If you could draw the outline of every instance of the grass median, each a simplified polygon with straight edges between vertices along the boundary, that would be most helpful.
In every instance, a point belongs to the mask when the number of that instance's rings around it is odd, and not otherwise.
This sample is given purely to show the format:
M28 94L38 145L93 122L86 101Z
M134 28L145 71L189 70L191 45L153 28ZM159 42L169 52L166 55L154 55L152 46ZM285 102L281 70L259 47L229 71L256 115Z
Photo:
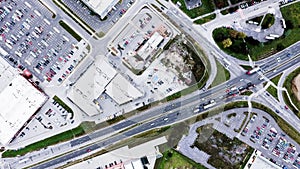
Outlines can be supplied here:
M267 90L272 96L278 100L278 98L277 89L274 87L270 85L267 89ZM271 79L272 82L277 86L281 76L283 75L281 74L279 74L279 75Z
M72 117L70 118L73 118L74 113L72 109L65 103L57 96L55 95L53 98L53 100L57 102L60 106L64 108L67 112L72 114Z
M224 82L230 79L230 72L226 69L217 61L216 62L217 70L217 74L214 80L211 85L211 87L213 87L223 83Z
M94 32L96 31L93 29L88 25L80 18L68 7L65 5L64 4L61 0L53 0L54 3L64 12L78 24L89 34L92 35L93 31ZM66 8L64 8L60 5L62 5ZM72 13L73 15L73 16L71 15ZM78 22L81 21L81 23ZM89 29L91 30L88 30Z
M213 14L209 15L205 17L198 19L193 22L196 24L203 24L213 20L216 18L216 14Z
M67 25L64 21L60 20L59 23L64 29L68 32L78 41L79 41L83 38L77 34L71 27Z
M30 152L39 150L47 147L51 145L54 145L58 143L70 140L74 138L82 135L85 134L84 126L80 125L79 126L75 128L61 133L45 139L29 145L23 148L16 150L7 150L2 154L2 158L14 157L19 156L25 155L25 154Z

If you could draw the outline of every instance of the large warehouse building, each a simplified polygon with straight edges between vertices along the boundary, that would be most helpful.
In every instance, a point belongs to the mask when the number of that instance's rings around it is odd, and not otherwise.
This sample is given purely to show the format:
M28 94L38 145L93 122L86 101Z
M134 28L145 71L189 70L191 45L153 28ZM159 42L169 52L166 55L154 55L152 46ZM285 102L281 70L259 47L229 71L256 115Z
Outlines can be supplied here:
M20 76L20 72L7 63L1 56L0 59L0 119L0 142L5 145L11 142L18 134L21 130L32 118L41 106L45 103L48 98L44 93L39 90L30 82L21 75Z
M82 2L83 2L92 10L99 15L100 15L101 19L104 19L106 15L107 15L109 11L111 11L114 6L120 1L118 0L82 0Z

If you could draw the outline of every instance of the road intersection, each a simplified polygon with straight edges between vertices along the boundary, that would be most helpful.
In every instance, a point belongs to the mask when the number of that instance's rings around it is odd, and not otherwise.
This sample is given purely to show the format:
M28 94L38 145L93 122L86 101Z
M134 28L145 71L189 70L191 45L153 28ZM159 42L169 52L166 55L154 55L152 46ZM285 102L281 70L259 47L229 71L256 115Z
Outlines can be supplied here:
M209 89L205 91L197 91L181 98L152 108L137 115L103 129L94 132L88 135L74 139L68 143L68 149L72 153L67 153L57 158L52 159L44 163L39 164L32 168L52 168L66 163L82 157L93 151L99 150L118 142L127 138L151 129L176 123L190 118L195 115L192 109L202 103L207 102L213 99L217 102L217 106L221 106L234 100L245 100L240 97L227 99L225 89L235 86L237 87L244 86L250 82L257 86L261 85L264 81L259 80L257 73L250 75L246 75L244 70L239 64L248 64L247 62L238 60L226 54L218 48L211 38L211 34L207 33L215 28L220 26L220 24L201 26L195 26L182 12L175 8L174 4L163 2L167 7L165 14L171 19L177 22L181 30L193 37L196 42L201 45L208 57L212 67L212 71L209 79L205 87L209 87L216 75L217 71L215 63L215 56L219 61L224 58L228 59L231 65L228 69L233 77L232 79L222 84ZM257 61L255 65L259 65L267 78L272 78L287 70L295 64L300 62L298 55L300 43L298 43L274 55L261 61ZM91 52L88 57L93 59L100 54L104 55L108 53L106 47L108 43L118 30L120 25L126 23L125 19L121 19L102 39L98 40L93 38L83 30L71 19L65 14L51 1L47 1L47 5L63 18L68 24L82 35L89 43L91 47ZM252 100L261 103L271 108L272 110L279 109L282 104L272 97L268 96L262 94ZM290 110L282 110L279 115L287 122L293 126L296 130L300 131L300 121L294 113ZM52 158L54 154L48 153L44 158L37 161L32 161L25 164L15 164L14 167L21 166L23 167L32 165L43 160ZM134 15L138 8L146 2L137 1L128 12L127 15ZM85 71L83 67L77 69L77 75L70 78L70 83L74 82L78 75ZM278 63L275 59L280 56L284 62ZM117 133L125 128L131 128L132 128L120 134ZM91 59L85 59L82 64L89 63ZM159 5L156 1L148 1L153 4ZM287 56L288 53L292 54L293 59ZM132 127L138 123L142 123L140 126ZM232 23L232 17L227 21ZM166 112L166 107L172 107ZM31 158L32 154L28 154L27 157ZM116 133L113 137L109 133ZM239 17L237 12L235 17ZM247 79L242 82L241 79ZM99 136L102 139L99 141ZM84 144L86 147L82 147Z
M54 164L61 164L62 162L66 162L85 154L87 148L93 150L100 149L104 147L144 131L152 128L159 127L177 122L189 118L194 115L192 108L200 104L203 99L206 101L211 99L215 99L218 105L224 105L225 102L228 103L234 100L238 100L238 98L234 98L225 100L221 99L217 99L222 95L226 95L225 90L227 85L231 86L236 85L236 86L240 85L240 78L246 78L250 81L257 86L263 82L258 79L257 73L250 76L243 73L242 75L227 82L213 88L209 89L201 94L190 97L187 96L179 100L181 106L177 107L169 111L162 114L166 106L171 106L179 102L176 100L172 102L165 105L157 106L150 110L144 112L143 111L141 115L135 116L124 121L111 126L102 130L100 130L89 135L81 137L77 139L72 140L71 142L76 148L77 153L71 153L61 157L55 159L40 165L36 168L43 168L52 166ZM91 141L91 138L95 139L96 138L107 134L112 132L124 129L126 126L129 127L137 123L141 123L143 120L148 122L144 124L127 131L127 132L120 134L115 137L109 137L108 140L104 141L97 142L88 147L78 149L77 145L84 143L86 141ZM289 110L283 110L279 115L286 121L293 126L296 130L300 130L300 122L298 118L296 118L294 113ZM260 95L257 102L261 102L272 109L276 109L279 103L271 97L267 97L264 95ZM270 72L266 73L267 78L271 78L277 75L282 71L288 68L294 62L288 62L288 63L281 65L276 72ZM190 105L186 107L190 107L189 111L185 110L186 105ZM294 60L300 61L299 56ZM254 101L258 99L258 98L254 98ZM150 117L151 121L146 121L148 120ZM191 103L195 106L190 106ZM153 123L155 125L148 125Z

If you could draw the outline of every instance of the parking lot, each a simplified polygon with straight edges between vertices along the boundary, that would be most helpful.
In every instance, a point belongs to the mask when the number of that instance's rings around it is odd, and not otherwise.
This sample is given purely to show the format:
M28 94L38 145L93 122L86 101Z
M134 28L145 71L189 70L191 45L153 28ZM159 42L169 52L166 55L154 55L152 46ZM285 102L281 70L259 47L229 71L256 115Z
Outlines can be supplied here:
M249 140L257 146L263 148L260 149L267 158L272 162L280 166L285 166L289 167L293 165L297 168L296 165L300 166L298 161L295 159L299 158L299 154L295 151L298 150L299 152L299 147L295 147L298 145L293 144L290 140L286 135L286 134L280 131L272 125L273 123L268 118L256 114L252 114L252 116L249 121L247 125L243 130L241 134L244 137Z
M60 132L69 128L73 128L76 127L77 123L75 125L75 121L77 122L73 114L64 109L62 105L52 99L49 99L41 110L29 124L21 131L16 139L11 143L12 145L16 144L20 146L23 142L26 145L38 141L36 140L44 139L44 136L50 137L52 135Z
M169 24L165 23L161 17L155 12L151 8L145 7L140 10L133 18L129 20L122 30L109 44L108 48L114 53L124 60L123 61L133 69L140 70L144 69L150 65L152 56L157 55L158 49L163 47L170 39L174 38L176 34L174 30Z
M112 27L115 22L119 20L119 19L131 6L134 2L134 0L124 0L117 4L108 14L106 19L102 20L101 20L99 16L93 12L80 0L61 0L64 4L65 5L70 9L82 20L93 29L98 32L100 31L104 32L108 32L108 30ZM124 12L121 11L126 11Z
M46 80L51 83L52 80L60 70L62 66L69 62L73 62L73 54L77 48L76 46L78 41L59 25L58 20L52 18L52 13L46 8L38 2L30 0L26 1L14 0L9 0L1 2L0 15L1 22L0 25L0 46L10 54L4 57L13 67L17 67L21 70L27 69L42 82Z

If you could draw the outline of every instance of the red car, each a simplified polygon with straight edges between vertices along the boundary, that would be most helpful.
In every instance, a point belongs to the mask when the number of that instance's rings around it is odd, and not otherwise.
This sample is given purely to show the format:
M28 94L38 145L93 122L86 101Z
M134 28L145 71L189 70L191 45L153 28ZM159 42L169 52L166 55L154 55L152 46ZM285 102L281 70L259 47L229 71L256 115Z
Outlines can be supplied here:
M284 109L288 109L288 106L287 105L283 106L286 108Z

